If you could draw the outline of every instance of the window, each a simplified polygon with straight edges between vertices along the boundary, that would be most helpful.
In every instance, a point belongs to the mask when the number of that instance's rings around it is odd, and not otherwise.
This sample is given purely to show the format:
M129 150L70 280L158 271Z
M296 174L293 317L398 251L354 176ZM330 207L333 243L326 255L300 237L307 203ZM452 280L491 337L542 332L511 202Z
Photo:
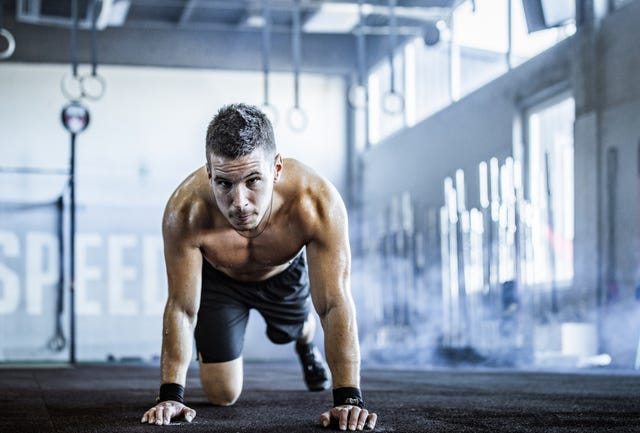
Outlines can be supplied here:
M411 75L407 74L407 111L412 110L413 116L408 116L408 126L412 126L423 119L449 105L450 101L449 49L447 44L439 44L435 46L426 46L422 38L417 38L406 46L407 58L413 58L415 63L406 66L408 70L412 70ZM408 97L413 92L413 99Z
M525 282L530 284L550 283L564 285L573 279L574 199L574 149L573 145L574 101L572 97L565 96L533 108L527 113L528 171L529 196L530 200L531 248L533 255L525 273Z
M462 2L453 13L450 30L441 21L437 26L440 31L440 42L434 46L426 45L422 37L417 37L395 51L394 66L396 90L404 96L404 112L390 113L384 109L386 95L390 88L390 70L388 58L383 59L369 74L369 136L371 144L375 145L403 127L412 126L436 112L508 71L510 67L518 65L554 45L561 40L575 33L575 22L569 22L562 26L528 34L521 0L476 0ZM511 33L509 29L509 16L511 16Z
M515 1L512 8L511 66L514 67L520 64L542 52L564 39L574 34L576 30L575 22L568 22L564 26L538 31L534 33L528 33L524 12L521 2Z

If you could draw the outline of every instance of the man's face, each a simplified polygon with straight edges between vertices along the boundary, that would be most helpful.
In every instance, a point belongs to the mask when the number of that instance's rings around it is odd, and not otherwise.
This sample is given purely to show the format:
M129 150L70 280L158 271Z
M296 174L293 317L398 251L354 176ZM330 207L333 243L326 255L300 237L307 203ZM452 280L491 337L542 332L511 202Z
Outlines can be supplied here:
M247 155L239 158L228 158L211 154L211 162L207 169L214 196L219 209L236 231L249 232L258 228L270 208L274 184L278 177L282 166L282 160L279 154L274 158L266 153L260 148Z

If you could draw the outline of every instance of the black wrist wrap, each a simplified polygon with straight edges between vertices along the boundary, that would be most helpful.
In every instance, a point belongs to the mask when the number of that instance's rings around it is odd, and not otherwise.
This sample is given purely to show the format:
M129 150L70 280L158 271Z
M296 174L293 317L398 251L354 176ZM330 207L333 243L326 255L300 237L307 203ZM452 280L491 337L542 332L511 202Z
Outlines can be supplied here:
M184 388L181 384L170 383L168 384L162 384L160 387L160 391L157 403L170 400L179 402L184 404Z
M361 390L359 388L349 387L343 387L339 388L333 389L333 393L334 407L344 405L348 405L357 406L364 409L364 402L362 398Z

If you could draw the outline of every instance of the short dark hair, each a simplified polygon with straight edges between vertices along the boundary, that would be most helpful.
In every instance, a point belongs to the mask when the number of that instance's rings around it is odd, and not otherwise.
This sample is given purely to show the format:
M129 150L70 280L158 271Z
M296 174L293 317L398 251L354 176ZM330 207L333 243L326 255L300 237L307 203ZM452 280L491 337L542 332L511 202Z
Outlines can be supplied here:
M211 153L228 158L238 158L249 154L258 148L262 148L266 153L275 155L276 149L272 124L266 115L255 106L240 103L223 106L211 121L207 129L206 140L206 154L207 162L210 163Z

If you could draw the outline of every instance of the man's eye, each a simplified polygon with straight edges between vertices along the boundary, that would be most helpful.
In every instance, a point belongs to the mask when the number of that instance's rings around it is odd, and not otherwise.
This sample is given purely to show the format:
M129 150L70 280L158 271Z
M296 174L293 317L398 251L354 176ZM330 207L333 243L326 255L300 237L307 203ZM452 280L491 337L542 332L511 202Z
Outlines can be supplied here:
M227 189L231 187L231 183L229 182L223 181L219 181L218 184L221 187L225 189Z
M248 184L251 185L257 184L258 183L260 179L258 178L252 178L248 180Z

